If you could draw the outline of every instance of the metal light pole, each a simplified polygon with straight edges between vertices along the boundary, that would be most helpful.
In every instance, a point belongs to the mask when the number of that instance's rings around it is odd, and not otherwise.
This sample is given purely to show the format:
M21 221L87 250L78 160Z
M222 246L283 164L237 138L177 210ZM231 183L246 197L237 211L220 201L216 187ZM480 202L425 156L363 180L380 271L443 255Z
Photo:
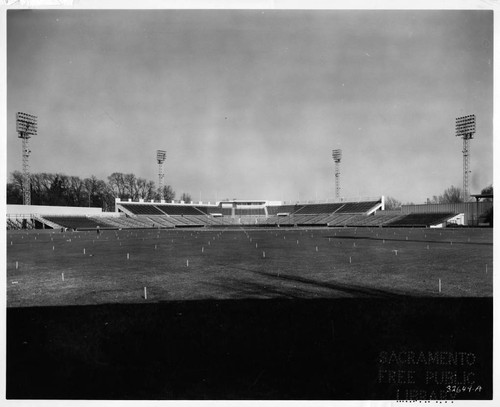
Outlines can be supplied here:
M476 119L475 115L469 115L465 116L456 118L456 136L463 138L463 198L464 202L467 202L469 198L469 181L468 181L470 170L470 159L469 140L471 140L476 130Z
M18 133L18 137L22 139L22 158L23 180L23 205L31 205L31 195L30 174L29 159L31 152L29 148L29 140L32 135L37 135L37 117L26 113L18 112L16 115L16 130Z
M159 178L159 191L160 199L164 201L164 190L163 185L164 177L163 164L166 159L166 151L162 150L157 150L157 161L159 168L158 174Z
M335 165L335 198L338 199L340 198L340 164L342 156L342 150L340 149L334 149L336 150L332 150L332 157L334 161Z

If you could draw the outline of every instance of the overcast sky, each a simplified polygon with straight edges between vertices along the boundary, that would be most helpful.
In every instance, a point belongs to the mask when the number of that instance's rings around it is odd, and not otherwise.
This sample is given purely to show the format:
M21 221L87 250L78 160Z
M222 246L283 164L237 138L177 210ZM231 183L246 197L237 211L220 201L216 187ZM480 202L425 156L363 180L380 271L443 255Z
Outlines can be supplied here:
M15 112L22 111L39 116L39 134L31 139L31 172L53 172L104 179L113 172L126 172L158 182L157 149L166 149L165 180L178 194L189 192L195 200L213 201L224 198L285 200L322 199L334 196L334 168L331 149L342 148L341 181L343 197L390 195L404 202L423 203L427 197L440 194L451 185L462 187L462 140L454 136L455 117L476 113L477 133L471 144L471 193L476 193L493 182L492 122L493 108L493 13L489 11L333 11L186 10L112 11L92 10L10 10L7 14L7 173L21 169L21 143L15 131Z

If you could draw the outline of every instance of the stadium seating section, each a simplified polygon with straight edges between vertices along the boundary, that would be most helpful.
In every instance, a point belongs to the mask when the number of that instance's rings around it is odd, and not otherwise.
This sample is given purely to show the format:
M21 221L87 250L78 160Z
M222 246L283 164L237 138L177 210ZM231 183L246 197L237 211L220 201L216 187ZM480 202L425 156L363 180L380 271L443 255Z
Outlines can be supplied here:
M220 208L217 213L222 213L222 215L227 216L231 216L232 212L232 209L230 208Z
M335 212L337 213L364 213L368 211L372 208L377 205L378 201L369 201L369 202L347 203L346 203Z
M35 216L32 220L13 217L7 217L7 229L16 229L40 227L61 227L79 230L102 228L170 228L249 225L256 226L318 226L341 227L427 227L441 223L454 216L454 213L440 213L404 214L397 212L372 211L379 208L381 201L371 201L367 202L353 202L268 206L267 211L263 208L235 208L233 217L231 208L222 208L218 206L128 203L122 203L119 208L122 213L112 216Z
M335 212L345 205L341 203L337 203L333 204L315 204L307 205L303 206L293 213L295 214L330 214Z
M84 216L44 216L42 217L54 223L63 227L76 230L89 229L96 229L98 226L104 228L108 228L111 226L109 224L102 221Z
M297 204L298 205L289 205L273 206L269 206L267 207L268 215L276 215L279 213L290 213L290 214L295 212L302 208L305 205L301 205Z
M173 215L200 215L203 213L195 207L194 206L186 205L159 205L158 207L164 214Z
M414 213L412 214L406 215L399 219L395 220L388 225L394 227L426 227L444 222L455 215L452 213Z
M121 206L132 213L138 215L146 215L148 214L153 215L163 215L164 213L154 205L140 204L122 204Z
M247 216L264 215L266 214L264 208L243 209L237 209L239 208L235 209L235 215L238 216Z
M210 207L206 206L196 206L197 209L204 214L208 214L210 213L209 210Z
M30 219L17 218L13 217L15 218L7 218L6 227L7 225L7 230L29 229L33 229L35 227L34 225L34 221Z

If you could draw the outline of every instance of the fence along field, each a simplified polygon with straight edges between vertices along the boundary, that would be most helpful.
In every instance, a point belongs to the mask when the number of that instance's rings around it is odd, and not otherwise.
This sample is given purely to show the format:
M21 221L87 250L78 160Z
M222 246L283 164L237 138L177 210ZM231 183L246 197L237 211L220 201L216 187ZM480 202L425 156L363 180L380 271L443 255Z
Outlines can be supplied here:
M492 297L493 246L491 229L403 229L381 228L263 229L242 228L211 230L105 230L98 236L95 231L70 232L48 231L9 231L7 235L7 307L156 302L160 301L213 299L326 298L366 297L371 298L436 297Z

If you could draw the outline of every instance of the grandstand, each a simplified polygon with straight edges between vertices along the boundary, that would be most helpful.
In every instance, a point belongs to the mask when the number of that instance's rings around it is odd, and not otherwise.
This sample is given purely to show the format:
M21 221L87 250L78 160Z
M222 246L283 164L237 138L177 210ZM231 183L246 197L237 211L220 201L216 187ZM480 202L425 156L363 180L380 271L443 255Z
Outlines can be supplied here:
M132 215L163 215L164 213L154 205L141 204L131 205L123 204L122 207L122 211L123 211Z
M286 205L272 206L268 206L267 209L269 215L274 215L283 214L288 215L288 214L297 212L299 210L305 206L303 205L296 204L294 205Z
M400 211L384 211L384 197L337 202L284 203L275 201L255 200L228 200L215 203L149 202L142 200L138 202L116 200L115 212L104 212L99 208L84 208L11 205L7 205L7 229L58 228L77 230L105 229L186 228L225 227L246 225L257 227L439 227L444 227L448 224L477 225L477 219L485 218L483 212L491 209L492 203L483 203L479 206L473 203L466 203L453 206L447 205L428 205L429 209L425 211L425 204L412 207L404 206Z
M288 205L276 206L270 211L268 206L268 212L274 214L267 218L265 223L266 225L295 226L345 226L344 221L356 215L362 216L364 220L368 216L375 214L378 211L383 209L383 198L380 199L354 202L320 203L305 204L292 206Z
M98 227L101 228L108 228L111 226L107 223L99 220L84 216L46 216L42 218L55 224L59 225L64 228L76 230L95 229Z
M223 201L213 204L194 203L188 204L167 203L123 202L116 200L117 212L138 219L154 221L152 217L159 223L174 223L173 227L201 227L222 225L289 226L311 225L316 226L329 226L326 220L329 216L337 212L367 216L381 209L383 205L383 198L358 202L325 203L281 204L281 202L270 202L262 200L239 200ZM155 216L161 213L165 216Z
M333 204L316 204L304 205L294 212L294 214L314 214L312 215L321 214L329 214L337 212L341 208L347 204L340 203L335 203Z
M387 224L386 226L395 227L429 227L446 223L445 222L456 215L452 213L411 213L413 214L406 215Z

